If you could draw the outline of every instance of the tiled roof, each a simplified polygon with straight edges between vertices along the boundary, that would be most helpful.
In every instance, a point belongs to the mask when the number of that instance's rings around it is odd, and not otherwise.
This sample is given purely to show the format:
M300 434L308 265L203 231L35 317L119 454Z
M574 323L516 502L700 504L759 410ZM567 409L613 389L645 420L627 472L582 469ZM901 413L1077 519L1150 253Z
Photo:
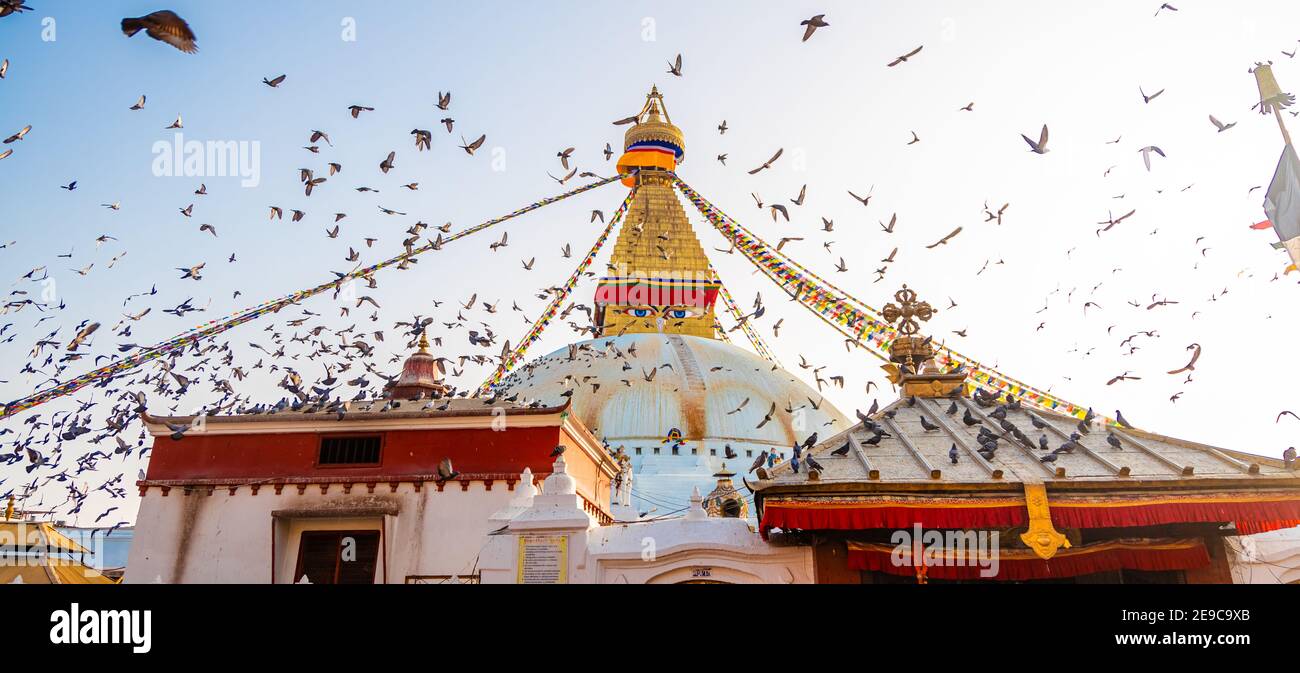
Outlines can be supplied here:
M952 398L910 398L899 400L868 420L890 436L881 437L875 445L867 444L878 432L862 423L817 444L809 452L822 467L818 482L811 482L805 463L796 474L788 461L767 470L770 478L751 484L756 490L813 483L830 484L890 484L921 483L937 487L1033 483L1137 483L1155 481L1203 482L1212 486L1215 480L1300 479L1300 471L1286 468L1276 459L1234 452L1138 430L1091 423L1083 433L1076 418L1005 404L984 406L968 397ZM999 437L992 457L981 456L980 427ZM954 465L948 453L955 444L958 460ZM839 456L831 454L848 444L848 452ZM991 414L1002 415L1004 409L1006 426ZM1046 437L1047 450L1040 449L1040 437ZM1118 440L1118 448L1108 442L1108 434ZM1040 460L1047 455L1056 455L1052 463ZM921 418L929 425L938 429L925 430ZM1015 430L1021 431L1024 439L1016 439ZM1067 444L1072 450L1057 451Z

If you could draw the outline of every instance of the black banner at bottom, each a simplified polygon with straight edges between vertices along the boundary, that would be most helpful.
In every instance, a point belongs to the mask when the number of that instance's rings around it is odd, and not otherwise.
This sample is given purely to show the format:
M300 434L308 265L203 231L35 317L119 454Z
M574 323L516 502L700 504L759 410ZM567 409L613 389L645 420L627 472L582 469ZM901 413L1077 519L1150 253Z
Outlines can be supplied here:
M1069 662L1113 662L1116 655L1232 656L1292 652L1296 642L1295 593L1288 587L1212 586L979 586L566 586L560 587L426 586L333 587L305 585L263 586L178 586L144 585L85 587L32 585L0 587L7 642L29 662L132 658L174 661L245 659L253 652L300 661L389 658L396 663L408 658L506 655L513 648L578 648L570 654L581 660L607 647L620 649L631 643L654 656L700 661L701 649L676 650L672 643L695 641L700 647L751 642L772 655L855 653L928 652L934 656L995 647L1015 656L1069 657Z

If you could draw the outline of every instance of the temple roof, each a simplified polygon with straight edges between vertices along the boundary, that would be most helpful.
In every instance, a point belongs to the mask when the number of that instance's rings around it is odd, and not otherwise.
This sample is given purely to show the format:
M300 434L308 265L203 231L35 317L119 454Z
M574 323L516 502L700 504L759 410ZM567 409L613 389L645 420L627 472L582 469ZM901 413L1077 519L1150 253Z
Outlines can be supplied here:
M877 434L862 422L817 444L809 452L822 467L818 480L811 480L805 464L796 474L788 461L768 470L769 479L750 484L757 491L807 485L825 491L862 490L983 490L1005 484L1013 489L1024 483L1045 483L1052 488L1068 484L1083 488L1175 482L1203 486L1232 481L1275 482L1300 485L1300 472L1284 468L1281 460L1237 452L1139 430L1091 423L1088 433L1080 433L1078 418L1006 404L984 406L966 395L959 397L911 397L898 400L868 419L889 434L873 446L865 443ZM980 426L1001 437L991 458L980 456ZM1030 446L1012 436L991 413L1005 408L1005 421L1023 432ZM953 465L948 452L956 444L959 461ZM844 456L831 455L847 443L850 447ZM1041 436L1047 437L1047 451L1038 448ZM1068 442L1074 446L1070 452L1056 452ZM1052 453L1057 457L1047 464L1039 459ZM926 431L920 418L939 429ZM1107 435L1114 435L1120 447L1110 445ZM975 425L962 420L968 411ZM947 413L955 403L956 413Z

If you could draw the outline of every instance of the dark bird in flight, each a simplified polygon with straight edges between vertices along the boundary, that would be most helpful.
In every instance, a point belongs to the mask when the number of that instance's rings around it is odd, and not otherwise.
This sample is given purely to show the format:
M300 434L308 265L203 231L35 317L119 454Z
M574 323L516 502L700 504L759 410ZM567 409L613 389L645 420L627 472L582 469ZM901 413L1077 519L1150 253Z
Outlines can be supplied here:
M33 10L31 7L26 5L23 0L0 0L0 17L4 17L16 13Z
M121 19L121 30L129 38L143 29L150 38L167 43L185 53L190 54L197 52L196 37L186 21L170 10L160 10L142 17Z
M824 21L824 14L819 14L800 22L800 26L806 26L806 28L801 41L806 42L815 32L818 28L829 27L828 23Z
M465 143L464 137L462 136L462 144L460 148L465 150L469 155L473 155L474 151L478 149L483 145L486 136L484 134L471 143Z
M779 148L771 158L755 169L748 171L748 174L753 175L765 169L770 168L775 161L783 154L783 148Z
M1197 343L1193 343L1186 348L1193 351L1194 351L1190 361L1183 367L1179 369L1169 371L1167 373L1172 375L1194 370L1194 367L1201 354L1201 346Z
M1157 146L1146 146L1137 151L1142 154L1144 163L1147 170L1149 172L1151 168L1150 153L1153 151L1161 157L1166 157L1165 153Z
M919 53L923 49L923 45L922 45L907 53L899 56L894 60L886 65L889 67L893 67L906 62L912 57Z
M1209 115L1209 119L1213 125L1217 128L1218 132L1223 132L1232 128L1236 125L1236 122L1224 123L1220 121L1212 115Z
M755 428L761 428L773 419L776 411L776 403L772 401L769 411Z
M962 231L962 227L957 227L956 229L935 243L927 246L927 249L932 249L940 245L945 245L950 240L956 236Z
M669 62L669 68L668 73L680 77L682 76L682 57L680 53L676 57L675 62Z
M1025 135L1021 134L1026 143L1031 147L1031 151L1038 154L1045 154L1049 151L1047 146L1049 135L1048 127L1045 123L1041 130L1039 139L1037 142Z
M437 468L439 479L443 481L454 479L460 475L460 472L454 470L450 458L445 457L440 462Z

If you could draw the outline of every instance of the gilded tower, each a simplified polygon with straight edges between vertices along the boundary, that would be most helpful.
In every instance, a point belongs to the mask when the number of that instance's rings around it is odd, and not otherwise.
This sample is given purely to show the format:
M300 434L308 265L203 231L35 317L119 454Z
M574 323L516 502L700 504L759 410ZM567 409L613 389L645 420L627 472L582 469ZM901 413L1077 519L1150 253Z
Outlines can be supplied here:
M721 287L692 228L675 188L676 170L686 151L683 133L672 123L660 92L652 89L626 134L618 169L626 186L634 189L617 240L613 242L609 270L596 289L593 316L600 331L596 338L568 345L515 370L496 388L497 395L571 406L572 413L627 461L622 502L632 501L618 516L635 521L642 513L678 511L700 501L699 493L710 492L709 504L717 514L749 518L751 511L723 462L733 459L747 465L765 452L783 458L813 430L829 435L849 427L848 419L826 400L792 374L760 356L724 339L714 313Z
M604 336L643 333L683 334L714 339L717 335L714 307L720 285L673 189L673 170L684 158L684 136L670 120L661 94L653 87L633 126L625 133L625 152L617 163L620 173L637 172L623 183L637 189L608 264L609 275L601 279L595 296L596 318Z

